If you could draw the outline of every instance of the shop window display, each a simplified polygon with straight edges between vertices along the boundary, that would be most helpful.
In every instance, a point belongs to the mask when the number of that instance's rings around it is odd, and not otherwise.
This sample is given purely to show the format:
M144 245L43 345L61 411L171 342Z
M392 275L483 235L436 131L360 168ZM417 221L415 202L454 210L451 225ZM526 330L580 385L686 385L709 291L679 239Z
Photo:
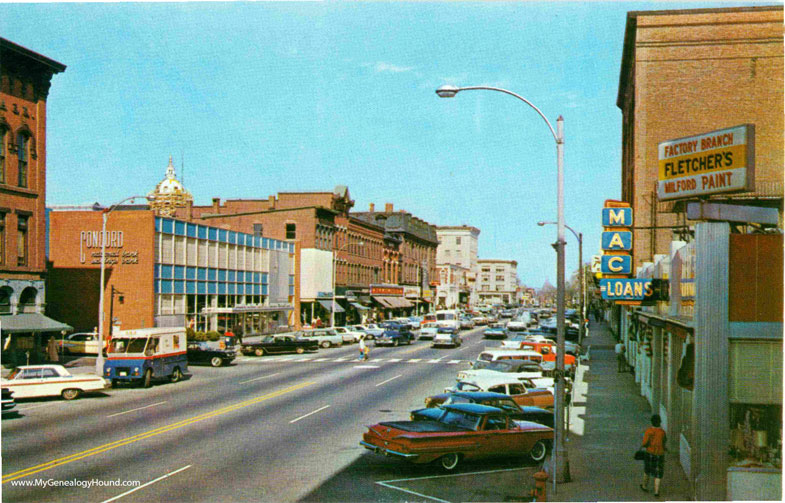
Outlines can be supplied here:
M730 411L730 443L729 450L731 466L754 468L758 467L781 468L782 448L782 405L741 404L731 404Z

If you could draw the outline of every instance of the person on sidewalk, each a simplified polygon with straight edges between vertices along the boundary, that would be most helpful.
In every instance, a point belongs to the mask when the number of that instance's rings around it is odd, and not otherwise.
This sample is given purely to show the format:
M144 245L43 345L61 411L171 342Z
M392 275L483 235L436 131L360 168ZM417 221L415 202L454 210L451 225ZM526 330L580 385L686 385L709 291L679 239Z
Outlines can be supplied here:
M617 358L617 373L626 372L627 368L627 364L625 354L626 349L624 344L620 340L615 346L615 351Z
M660 415L656 414L651 417L651 424L653 425L645 430L642 447L646 449L646 454L644 460L644 476L643 481L640 487L644 492L648 492L648 483L650 475L654 480L654 496L658 498L660 491L660 485L664 472L664 459L666 439L666 432L660 427L661 423Z

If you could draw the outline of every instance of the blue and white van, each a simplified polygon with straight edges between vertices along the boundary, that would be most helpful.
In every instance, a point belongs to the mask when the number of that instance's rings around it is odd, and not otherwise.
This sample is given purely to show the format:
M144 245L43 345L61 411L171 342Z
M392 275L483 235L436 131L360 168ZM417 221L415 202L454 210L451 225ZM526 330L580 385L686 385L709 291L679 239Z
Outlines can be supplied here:
M143 328L145 329L124 330L115 332L111 338L104 367L104 377L114 385L120 382L135 382L149 388L153 380L168 379L174 382L180 381L187 370L187 345L185 328Z

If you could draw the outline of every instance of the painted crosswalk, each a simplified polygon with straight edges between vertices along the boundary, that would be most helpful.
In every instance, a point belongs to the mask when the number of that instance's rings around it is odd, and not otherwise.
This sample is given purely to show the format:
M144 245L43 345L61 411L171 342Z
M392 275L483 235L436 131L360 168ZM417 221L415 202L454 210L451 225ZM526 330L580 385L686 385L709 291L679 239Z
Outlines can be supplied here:
M362 360L350 357L321 358L307 357L303 357L299 356L280 356L250 357L239 357L235 361L239 363L244 362L264 364L285 363L344 363L355 364ZM433 364L452 365L467 364L472 360L463 360L459 359L447 360L442 358L434 359L430 359L414 358L410 359L394 358L372 358L362 363L382 363L395 364L399 363L416 364Z

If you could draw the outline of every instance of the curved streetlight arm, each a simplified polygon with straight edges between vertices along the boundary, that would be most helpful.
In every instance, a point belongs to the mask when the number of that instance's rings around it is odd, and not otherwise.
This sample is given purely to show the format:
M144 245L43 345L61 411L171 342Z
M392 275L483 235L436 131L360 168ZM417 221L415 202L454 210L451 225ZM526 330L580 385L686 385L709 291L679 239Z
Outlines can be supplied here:
M564 227L572 232L576 238L580 241L581 241L581 237L579 237L579 233L578 233L573 229L569 226L565 224ZM547 221L538 222L538 226L543 226L547 224L557 225L557 222Z
M564 142L557 134L551 124L539 108L534 105L525 98L511 91L501 88L485 86L472 86L455 88L451 86L444 86L436 91L440 97L453 97L457 92L469 90L488 90L501 92L512 96L524 102L536 111L546 123L557 144Z

